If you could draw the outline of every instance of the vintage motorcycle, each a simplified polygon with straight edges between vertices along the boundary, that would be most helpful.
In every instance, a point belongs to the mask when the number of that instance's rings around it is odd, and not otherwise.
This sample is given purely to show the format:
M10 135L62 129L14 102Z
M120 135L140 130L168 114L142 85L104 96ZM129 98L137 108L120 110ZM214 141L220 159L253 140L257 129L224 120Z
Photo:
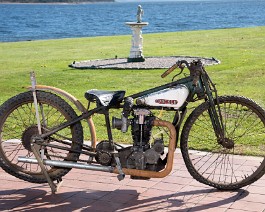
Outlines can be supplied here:
M125 91L114 91L92 90L85 92L85 97L88 102L87 108L73 96L62 90L51 86L37 85L34 73L31 73L32 86L29 87L29 91L14 96L0 106L0 165L8 173L23 180L35 183L49 183L52 193L56 192L63 176L74 168L116 173L120 181L127 175L136 180L146 180L150 178L162 178L166 176L172 171L174 154L180 138L180 149L187 168L191 175L200 182L222 190L234 190L250 184L262 177L265 171L265 111L253 101L241 96L218 96L216 88L200 60L189 62L183 60L176 63L160 76L165 77L179 67L180 72L173 77L172 82L138 93L125 97ZM95 127L91 118L95 115L104 117L108 140L97 141ZM132 137L132 145L123 146L114 141L112 129L120 130L116 133L125 134L130 129ZM158 114L162 109L164 113L174 113L171 121L162 120ZM189 103L201 100L200 104L195 103L195 109L185 118ZM121 110L121 118L113 117L111 125L110 116L110 110ZM84 139L83 132L83 124L85 120L89 127L89 138ZM175 80L176 77L182 74L184 69L190 71L182 78Z

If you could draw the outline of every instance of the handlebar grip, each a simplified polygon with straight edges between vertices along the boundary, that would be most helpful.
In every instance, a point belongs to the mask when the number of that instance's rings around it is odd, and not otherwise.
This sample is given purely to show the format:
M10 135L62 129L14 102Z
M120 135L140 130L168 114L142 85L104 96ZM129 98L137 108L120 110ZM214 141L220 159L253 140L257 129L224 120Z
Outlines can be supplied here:
M175 64L172 66L161 75L161 78L164 78L168 75L178 67L178 64Z

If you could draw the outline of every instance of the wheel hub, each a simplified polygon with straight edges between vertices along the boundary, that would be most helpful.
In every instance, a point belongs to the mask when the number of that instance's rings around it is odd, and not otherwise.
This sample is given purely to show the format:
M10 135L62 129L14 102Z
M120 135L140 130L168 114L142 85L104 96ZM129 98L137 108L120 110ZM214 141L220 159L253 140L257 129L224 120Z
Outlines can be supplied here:
M33 138L37 136L39 134L38 129L38 127L36 126L31 126L29 127L23 132L22 137L22 145L23 145L25 149L31 152L32 152L31 147L31 143L33 142Z
M234 141L232 139L228 138L221 138L219 143L225 148L230 149L234 148Z

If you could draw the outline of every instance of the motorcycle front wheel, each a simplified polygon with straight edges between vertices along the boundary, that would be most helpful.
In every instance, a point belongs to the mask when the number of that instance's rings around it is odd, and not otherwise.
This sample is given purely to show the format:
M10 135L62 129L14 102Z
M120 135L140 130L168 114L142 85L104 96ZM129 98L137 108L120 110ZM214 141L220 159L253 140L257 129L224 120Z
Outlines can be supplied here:
M0 166L8 173L23 180L35 183L43 183L48 182L42 172L41 167L37 164L31 164L18 161L18 157L21 156L29 158L34 156L31 148L32 138L39 134L36 119L36 111L34 105L32 91L22 93L7 100L0 108ZM48 137L44 142L47 144L52 144L63 148L62 149L46 146L44 146L44 159L57 160L76 161L79 157L79 153L73 152L70 150L81 150L83 141L83 129L81 123L77 122L69 127L63 129ZM38 107L40 118L42 132L47 132L51 129L67 121L72 120L77 117L77 115L70 105L60 97L49 92L37 91ZM71 170L68 168L63 168L46 166L47 172L52 180L58 180Z
M203 103L196 108L189 116L183 127L181 138L181 150L187 168L190 174L198 181L207 185L223 190L234 190L249 185L262 177L265 171L265 113L263 109L253 101L245 97L233 96L225 96L219 97L220 111L223 121L225 136L223 144L216 137L208 110L210 106L208 102Z

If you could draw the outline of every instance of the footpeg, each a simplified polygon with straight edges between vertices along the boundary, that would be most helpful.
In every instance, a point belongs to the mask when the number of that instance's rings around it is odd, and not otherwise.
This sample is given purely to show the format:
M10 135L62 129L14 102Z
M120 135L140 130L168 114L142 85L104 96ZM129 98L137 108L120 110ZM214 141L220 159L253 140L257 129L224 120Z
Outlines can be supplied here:
M118 175L117 177L119 181L123 180L125 177L125 175L123 171L122 170L120 161L118 157L116 156L115 155L116 167L117 169L119 174Z

